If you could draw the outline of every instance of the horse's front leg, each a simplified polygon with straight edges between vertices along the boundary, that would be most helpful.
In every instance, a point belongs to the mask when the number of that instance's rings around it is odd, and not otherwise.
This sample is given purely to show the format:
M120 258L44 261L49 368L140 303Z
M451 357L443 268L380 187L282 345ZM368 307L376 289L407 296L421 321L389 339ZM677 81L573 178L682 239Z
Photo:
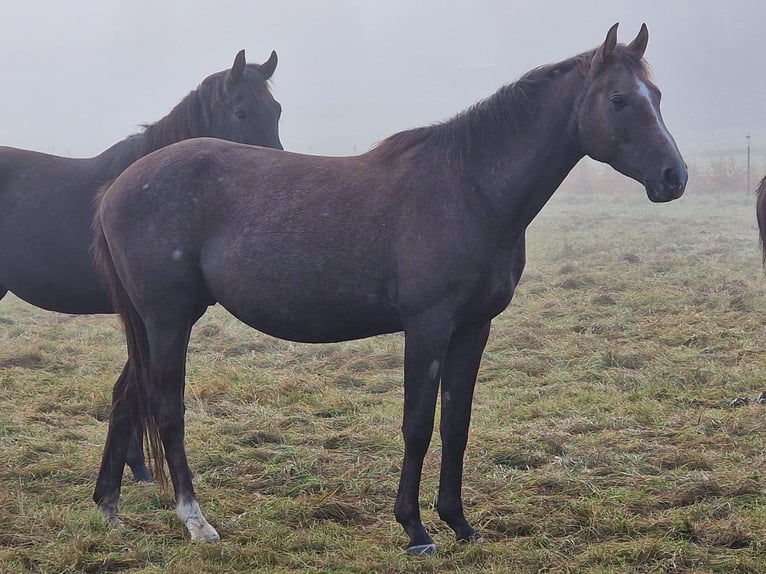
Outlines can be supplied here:
M417 329L405 329L404 394L404 409L402 429L405 446L404 457L395 507L395 517L409 535L408 554L436 554L436 546L422 524L419 508L419 489L424 458L432 436L437 395L443 360L449 339L449 333L440 332L428 325Z
M489 335L490 324L459 330L452 337L447 353L441 383L442 414L440 424L440 432L442 443L442 459L437 507L439 515L454 531L458 541L470 541L483 542L481 536L473 529L465 518L462 500L462 487L463 459L468 437L473 394L481 357Z

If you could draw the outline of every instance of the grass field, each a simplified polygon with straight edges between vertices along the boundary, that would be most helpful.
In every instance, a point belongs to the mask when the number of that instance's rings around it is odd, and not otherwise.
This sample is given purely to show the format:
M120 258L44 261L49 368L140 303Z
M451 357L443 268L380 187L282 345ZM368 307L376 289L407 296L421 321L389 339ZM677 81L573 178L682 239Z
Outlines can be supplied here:
M402 337L396 335L337 345L299 345L272 339L245 327L216 307L195 328L191 344L187 391L187 443L202 509L223 537L219 544L193 544L175 515L171 494L126 480L120 508L129 530L122 535L105 530L90 499L106 431L110 390L124 360L122 335L115 317L72 317L41 311L9 296L0 303L0 568L1 572L197 572L419 572L554 573L766 572L766 405L728 406L738 396L754 399L766 386L766 302L752 198L743 194L688 195L669 205L650 205L642 191L634 188L588 196L565 190L556 195L528 231L528 268L511 306L496 320L480 373L466 463L465 496L468 517L487 539L486 545L458 545L434 512L441 444L436 436L426 461L421 499L423 518L441 550L437 558L419 559L404 556L405 536L392 514L403 447L400 433Z

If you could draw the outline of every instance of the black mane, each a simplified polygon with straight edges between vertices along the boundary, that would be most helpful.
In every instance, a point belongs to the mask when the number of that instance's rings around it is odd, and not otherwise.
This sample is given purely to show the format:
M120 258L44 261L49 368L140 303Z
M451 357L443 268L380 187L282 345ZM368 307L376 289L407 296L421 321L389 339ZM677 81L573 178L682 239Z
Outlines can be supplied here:
M475 104L452 118L440 123L399 132L383 140L373 148L373 152L389 159L420 145L427 145L445 154L449 161L459 165L472 156L475 142L490 140L494 142L518 136L534 119L535 111L540 94L561 74L577 69L584 75L588 71L595 49L558 63L538 67L526 73L515 82L502 87L493 95ZM648 68L645 62L636 57L630 50L620 49L617 53L623 62L630 67L648 73Z

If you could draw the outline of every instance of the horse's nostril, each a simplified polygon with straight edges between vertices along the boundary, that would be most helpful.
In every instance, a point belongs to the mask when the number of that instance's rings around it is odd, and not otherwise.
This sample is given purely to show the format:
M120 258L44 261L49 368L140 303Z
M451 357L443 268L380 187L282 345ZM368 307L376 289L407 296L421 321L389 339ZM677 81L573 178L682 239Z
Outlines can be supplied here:
M668 188L673 189L681 189L685 183L684 179L676 168L665 168L662 173L663 182Z

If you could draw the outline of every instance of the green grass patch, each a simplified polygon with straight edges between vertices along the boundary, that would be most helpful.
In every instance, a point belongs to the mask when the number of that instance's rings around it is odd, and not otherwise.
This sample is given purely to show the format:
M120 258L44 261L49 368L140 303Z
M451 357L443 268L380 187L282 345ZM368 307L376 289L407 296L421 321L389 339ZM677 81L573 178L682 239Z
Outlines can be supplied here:
M0 307L0 572L356 572L757 573L766 569L766 454L766 407L751 401L766 387L766 301L752 196L689 196L668 205L652 205L638 192L594 196L565 192L555 197L528 230L528 267L511 306L495 321L479 377L464 477L467 515L488 541L482 546L459 545L435 513L440 444L436 436L426 459L421 495L422 517L441 550L435 559L412 559L401 551L407 539L392 516L401 460L402 336L394 335L335 345L302 345L273 339L249 329L217 307L208 312L191 336L187 387L187 446L202 507L223 538L219 545L192 544L175 515L171 495L125 480L120 508L128 530L122 535L104 530L90 497L106 432L111 387L124 362L124 341L115 317L72 317L38 310L8 295ZM732 399L750 397L750 405L731 407Z

